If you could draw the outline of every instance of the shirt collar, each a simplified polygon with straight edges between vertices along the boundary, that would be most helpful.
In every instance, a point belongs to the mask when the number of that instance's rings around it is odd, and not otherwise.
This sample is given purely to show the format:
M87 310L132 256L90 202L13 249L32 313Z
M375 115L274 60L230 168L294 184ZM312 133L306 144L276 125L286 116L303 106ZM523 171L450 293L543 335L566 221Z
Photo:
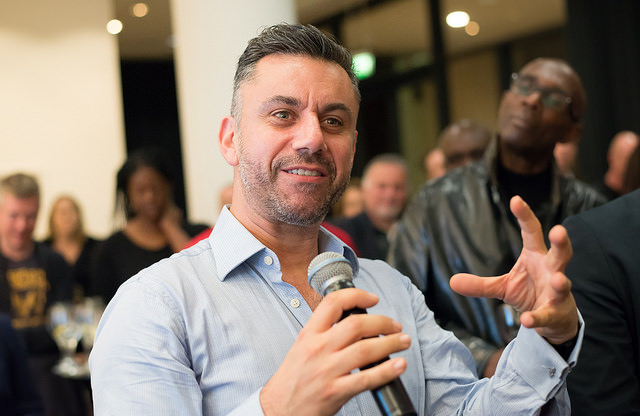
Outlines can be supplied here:
M215 262L217 275L222 282L236 268L256 254L264 250L270 250L251 234L233 215L225 205L209 237L208 236ZM354 274L354 278L358 275L359 267L357 257L351 248L323 227L319 228L318 245L320 253L328 251L336 252L343 255L351 264Z

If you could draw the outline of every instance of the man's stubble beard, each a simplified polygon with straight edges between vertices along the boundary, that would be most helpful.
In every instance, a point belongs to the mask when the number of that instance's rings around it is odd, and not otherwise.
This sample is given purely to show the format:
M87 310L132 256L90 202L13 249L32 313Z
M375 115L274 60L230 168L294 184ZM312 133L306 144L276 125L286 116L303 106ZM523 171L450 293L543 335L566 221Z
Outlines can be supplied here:
M275 159L269 170L269 174L264 174L261 163L252 160L246 154L241 133L238 131L238 138L239 174L243 187L242 191L246 199L252 207L261 209L261 215L265 217L270 221L300 226L309 226L320 224L345 191L349 181L349 175L345 176L340 182L336 183L337 174L335 164L330 160L321 155L305 152L293 157L284 157ZM283 166L291 166L298 163L310 163L319 164L326 169L332 184L328 192L317 201L309 200L309 204L305 207L298 207L291 204L286 200L286 196L279 194L275 184ZM310 183L301 183L296 186L311 197L319 185Z

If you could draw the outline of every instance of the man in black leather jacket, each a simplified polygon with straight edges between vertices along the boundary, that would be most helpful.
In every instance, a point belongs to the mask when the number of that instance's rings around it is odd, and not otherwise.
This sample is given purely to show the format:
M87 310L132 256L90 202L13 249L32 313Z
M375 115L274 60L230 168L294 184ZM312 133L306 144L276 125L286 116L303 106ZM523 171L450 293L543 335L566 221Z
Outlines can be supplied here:
M512 195L520 195L530 205L541 222L544 235L564 218L603 203L605 198L589 186L575 179L562 176L552 159L555 142L567 142L579 139L586 98L580 79L569 65L560 60L541 58L526 64L519 74L514 75L511 88L503 94L498 115L498 134L489 147L482 161L450 171L445 176L424 184L406 210L391 238L389 263L410 277L425 294L427 304L444 327L452 330L470 349L476 360L479 376L492 376L502 348L511 340L519 326L518 314L496 299L464 297L453 292L448 284L451 276L457 273L471 273L483 276L497 276L507 273L523 248L518 223L507 208Z

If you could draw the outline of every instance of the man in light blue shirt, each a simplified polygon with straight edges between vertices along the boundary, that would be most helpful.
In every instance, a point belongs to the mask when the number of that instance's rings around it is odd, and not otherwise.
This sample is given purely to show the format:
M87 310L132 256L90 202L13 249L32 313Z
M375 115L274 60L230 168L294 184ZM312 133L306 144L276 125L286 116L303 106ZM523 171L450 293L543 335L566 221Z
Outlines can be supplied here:
M313 27L281 24L267 29L249 43L237 66L231 115L223 119L218 143L225 160L234 167L233 205L225 207L209 238L138 273L121 287L103 315L90 359L95 415L374 415L380 413L369 390L400 377L419 415L444 414L536 414L544 405L549 414L569 414L565 377L576 360L583 331L568 280L562 272L572 252L565 231L560 227L550 232L551 249L547 252L537 220L523 200L514 197L511 206L523 229L524 250L510 274L492 278L461 275L452 277L452 287L466 295L499 297L522 312L520 334L505 350L494 378L478 380L470 352L450 333L438 327L418 288L384 262L360 259L344 244L319 225L348 182L355 149L359 92L349 53ZM307 268L312 259L325 250L343 254L353 267L355 288L336 291L323 298L307 283ZM340 320L343 312L358 307L370 312ZM391 359L366 370L356 370L390 355Z

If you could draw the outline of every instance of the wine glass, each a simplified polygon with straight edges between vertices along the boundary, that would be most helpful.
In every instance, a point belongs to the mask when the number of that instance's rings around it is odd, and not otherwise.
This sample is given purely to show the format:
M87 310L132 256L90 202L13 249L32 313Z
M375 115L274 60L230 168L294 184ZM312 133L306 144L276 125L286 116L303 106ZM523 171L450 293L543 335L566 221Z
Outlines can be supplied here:
M48 317L48 323L52 336L58 347L61 353L61 359L53 366L53 372L58 375L65 377L77 377L80 371L79 367L74 358L75 353L79 342L82 337L82 329L76 318L76 307L73 303L67 302L57 302L50 306Z
M99 321L104 311L105 307L104 303L100 297L86 297L77 307L76 321L80 324L82 333L81 341L84 354L86 358L92 349ZM80 367L80 374L89 375L88 363L85 359L83 363Z

